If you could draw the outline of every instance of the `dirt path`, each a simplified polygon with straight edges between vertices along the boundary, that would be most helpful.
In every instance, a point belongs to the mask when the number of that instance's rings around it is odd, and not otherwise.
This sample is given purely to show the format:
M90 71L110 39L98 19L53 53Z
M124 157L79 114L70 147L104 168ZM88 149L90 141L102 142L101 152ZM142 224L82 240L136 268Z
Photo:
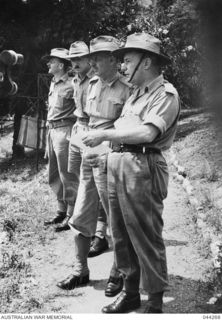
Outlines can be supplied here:
M45 218L53 215L56 210L54 196L50 191L47 181L46 166L44 162L40 164L40 170L37 175L34 169L36 159L31 157L12 164L8 159L1 163L0 208L0 217L3 222L6 218L17 223L12 241L6 244L5 253L10 252L7 268L0 276L0 291L4 293L4 298L7 304L3 304L3 312L42 313L100 313L103 306L110 303L114 299L105 297L104 290L109 273L113 258L112 248L101 256L89 259L90 275L91 282L88 286L69 291L63 291L56 287L56 283L72 272L73 258L73 251L72 232L68 231L60 234L54 233L53 228L44 228L43 223ZM211 262L205 247L200 247L190 210L187 204L187 197L181 185L171 178L168 197L165 203L164 218L165 223L164 236L166 245L170 286L170 290L164 295L164 313L218 313L222 312L220 305L212 305L206 304L213 295L212 284L206 281ZM1 150L7 150L11 144L11 134L1 141ZM142 294L142 306L135 313L143 313L147 297ZM189 157L191 167L196 168L196 162L192 162L196 152ZM184 141L182 140L175 143L183 150ZM195 138L188 145L195 145ZM3 160L6 154L0 154ZM18 275L18 280L12 278ZM20 293L16 291L18 285Z
M89 259L90 275L91 280L88 286L79 288L71 291L63 291L56 287L56 282L72 273L73 255L72 233L70 231L59 234L54 233L51 227L48 232L50 233L49 241L43 246L38 246L34 249L33 256L30 260L33 272L32 279L32 283L35 288L35 295L42 307L31 310L29 312L50 313L100 313L103 306L110 303L113 299L104 296L104 290L110 267L112 263L113 255L112 249L100 256ZM194 236L189 215L189 210L186 204L186 196L181 186L177 184L171 178L168 198L166 200L164 213L165 225L164 238L166 242L170 285L170 291L165 294L164 303L164 312L169 313L200 313L209 312L209 308L206 303L211 296L208 286L203 280L207 267L206 260L200 256L192 240ZM146 302L146 296L142 294L142 306L135 313L142 313Z

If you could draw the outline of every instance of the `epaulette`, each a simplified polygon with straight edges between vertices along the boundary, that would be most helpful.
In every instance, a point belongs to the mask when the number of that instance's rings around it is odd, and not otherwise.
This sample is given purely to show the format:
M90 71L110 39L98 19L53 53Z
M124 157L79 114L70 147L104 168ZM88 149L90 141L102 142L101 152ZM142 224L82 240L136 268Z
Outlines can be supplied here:
M95 76L92 77L89 81L90 84L98 81L99 79L99 77L95 75Z
M166 83L164 80L164 83L165 91L171 94L176 95L177 95L177 91L175 87L170 83L166 81Z
M132 84L128 82L127 78L124 76L120 74L119 77L119 81L124 84L130 88L132 88Z

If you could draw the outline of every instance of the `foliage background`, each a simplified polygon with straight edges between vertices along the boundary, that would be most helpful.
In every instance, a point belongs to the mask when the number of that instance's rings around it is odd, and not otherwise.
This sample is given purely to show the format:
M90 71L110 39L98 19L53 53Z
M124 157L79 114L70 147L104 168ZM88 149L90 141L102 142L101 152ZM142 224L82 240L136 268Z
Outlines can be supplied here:
M202 104L201 97L202 86L201 75L201 56L198 41L200 35L198 14L195 1L180 0L102 0L0 0L0 50L11 49L25 54L25 64L22 69L22 73L30 73L35 75L39 72L47 71L40 61L41 56L48 52L54 47L69 47L74 40L83 40L88 43L91 39L100 34L107 34L115 36L123 41L127 35L136 31L148 31L161 39L165 50L172 58L172 64L165 71L165 75L177 88L180 94L184 108L198 107Z

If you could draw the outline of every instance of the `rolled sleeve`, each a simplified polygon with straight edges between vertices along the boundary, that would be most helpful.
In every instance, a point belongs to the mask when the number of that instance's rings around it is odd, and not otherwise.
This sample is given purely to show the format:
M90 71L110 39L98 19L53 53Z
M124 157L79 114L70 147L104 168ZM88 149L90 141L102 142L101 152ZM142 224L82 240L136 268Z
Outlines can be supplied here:
M176 118L179 110L178 97L178 96L170 93L164 92L162 92L159 97L158 97L153 101L151 109L146 110L148 111L143 115L143 124L148 125L146 124L151 124L158 128L162 134L166 132L168 128L172 125Z

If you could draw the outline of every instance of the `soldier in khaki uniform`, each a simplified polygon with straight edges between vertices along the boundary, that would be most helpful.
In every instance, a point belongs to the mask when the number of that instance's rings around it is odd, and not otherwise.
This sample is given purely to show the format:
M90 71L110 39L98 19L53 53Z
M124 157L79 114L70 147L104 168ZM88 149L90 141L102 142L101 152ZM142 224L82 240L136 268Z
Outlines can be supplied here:
M117 71L118 66L117 59L111 55L111 51L119 48L119 44L118 40L110 36L100 36L90 41L90 56L92 65L96 76L90 80L87 95L85 112L89 117L89 124L88 122L89 131L106 130L113 127L113 123L120 115L124 104L130 94L130 86L126 80ZM106 155L100 155L101 165L95 168L89 163L87 154L83 152L80 174L80 183L73 216L69 223L74 232L75 254L75 263L72 275L63 281L59 282L58 286L63 289L74 289L77 285L89 282L89 271L87 261L91 238L95 233L98 214L98 194L107 215L109 214L107 189L107 173L103 164L106 164ZM118 293L122 286L115 287L117 278L115 265L111 272L111 276L106 293L108 295L114 295ZM110 282L113 286L110 292Z
M77 41L72 43L69 50L69 55L68 57L71 61L73 69L76 74L72 81L74 92L73 98L74 98L76 108L74 114L76 117L76 122L73 127L70 142L69 149L68 172L72 173L75 177L75 193L77 194L79 185L80 167L82 159L82 150L73 144L73 138L75 141L75 135L84 131L88 131L88 127L89 117L85 111L86 105L86 101L87 91L90 79L95 75L90 65L89 60L89 49L87 45L82 41ZM101 253L107 249L108 249L108 242L106 238L105 239L107 224L107 219L106 214L101 204L100 204L98 209L99 215L96 233L91 245L90 249L89 256L94 256ZM62 231L67 230L70 228L68 223L70 218L68 217L55 229L58 231ZM97 243L96 249L95 247L95 243Z
M120 144L108 155L108 187L111 227L117 266L124 276L124 288L117 300L102 309L103 313L122 313L138 308L140 303L139 285L148 292L148 303L144 313L162 313L163 294L168 285L165 247L162 235L163 222L162 218L163 202L167 195L168 177L168 169L162 151L171 147L175 133L180 107L178 93L171 83L164 80L161 70L161 66L169 62L169 58L160 52L160 40L146 33L139 33L128 36L124 48L114 51L113 55L124 56L125 73L136 87L134 92L124 106L121 116L115 123L115 129L90 132L83 138L85 144L92 147L97 145L104 141L109 141Z
M45 221L45 225L56 224L62 222L66 217L72 215L76 196L73 174L67 172L68 162L69 141L66 139L70 138L72 127L76 119L73 113L75 108L73 96L72 78L69 77L67 72L71 62L68 59L68 50L63 48L56 48L51 50L51 54L42 58L46 61L49 69L49 73L53 75L53 78L50 85L48 100L48 108L47 123L49 131L48 134L48 141L49 173L48 177L50 186L56 195L57 199L57 205L58 209L57 214L54 218L48 221Z

